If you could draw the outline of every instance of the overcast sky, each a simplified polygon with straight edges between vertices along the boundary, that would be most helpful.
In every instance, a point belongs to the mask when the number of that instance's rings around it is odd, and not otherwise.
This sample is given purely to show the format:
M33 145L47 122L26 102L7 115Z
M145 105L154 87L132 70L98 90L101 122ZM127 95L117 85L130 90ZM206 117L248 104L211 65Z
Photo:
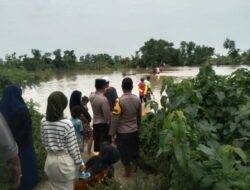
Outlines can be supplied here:
M225 53L222 45L225 39L229 38L236 41L236 46L242 50L250 49L250 0L0 0L0 57L4 57L8 53L17 52L18 55L23 54L28 54L32 48L40 49L43 53L52 51L59 48L63 50L68 49L72 49L76 51L77 56L83 55L87 53L107 53L113 55L132 56L149 38L162 39L173 42L177 48L181 41L193 41L197 44L215 47L217 53Z

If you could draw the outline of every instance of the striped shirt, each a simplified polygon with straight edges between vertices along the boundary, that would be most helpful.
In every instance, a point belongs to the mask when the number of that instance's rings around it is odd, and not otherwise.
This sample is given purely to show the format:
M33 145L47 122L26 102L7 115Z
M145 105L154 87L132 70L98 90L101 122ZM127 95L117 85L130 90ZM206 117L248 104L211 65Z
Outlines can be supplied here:
M69 154L73 159L76 165L80 165L83 163L82 160L75 132L72 122L68 119L64 119L54 122L46 121L44 118L41 123L41 136L42 144L47 151L57 152L60 151L67 151Z

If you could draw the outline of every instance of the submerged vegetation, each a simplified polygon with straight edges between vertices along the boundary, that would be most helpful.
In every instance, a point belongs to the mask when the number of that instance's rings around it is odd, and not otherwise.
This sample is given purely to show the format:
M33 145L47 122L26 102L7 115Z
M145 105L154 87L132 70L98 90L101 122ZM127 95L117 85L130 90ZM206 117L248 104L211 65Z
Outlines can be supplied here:
M171 78L166 79L161 90L164 94L161 99L161 108L158 110L154 103L155 112L147 115L144 119L140 134L141 142L141 149L142 167L147 170L156 174L161 174L166 185L163 189L173 189L177 190L190 189L250 189L250 160L249 155L250 151L250 71L245 69L240 69L228 76L217 76L210 65L201 68L199 73L195 79L186 79L179 83L175 83Z

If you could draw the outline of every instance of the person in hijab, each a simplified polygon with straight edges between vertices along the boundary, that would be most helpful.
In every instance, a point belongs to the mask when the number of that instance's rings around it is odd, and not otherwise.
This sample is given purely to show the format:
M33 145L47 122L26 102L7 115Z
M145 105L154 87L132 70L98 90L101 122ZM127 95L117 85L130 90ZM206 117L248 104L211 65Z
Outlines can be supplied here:
M9 126L15 141L17 144L19 150L18 154L21 162L21 166L22 174L21 183L19 189L22 190L30 190L35 187L38 181L38 174L35 153L33 145L32 132L32 123L30 114L28 109L22 97L22 89L14 85L9 85L4 91L3 97L0 103L0 111L4 117L7 122L8 126Z
M89 155L91 153L92 141L93 141L92 138L93 134L92 129L90 126L90 123L92 119L87 109L84 108L82 104L82 93L80 91L76 90L74 90L71 95L70 97L70 101L69 106L71 113L71 117L72 115L73 117L72 112L73 107L78 106L82 107L81 108L81 118L80 118L83 124L84 130L84 135L85 139L87 142L88 147L88 151ZM83 150L84 152L84 149Z
M70 98L69 106L70 110L75 106L81 106L81 101L82 93L80 91L76 90L74 90L71 95Z
M42 143L47 152L47 155L45 164L44 169L49 179L50 185L50 190L73 190L74 186L74 182L78 175L78 171L84 171L84 164L81 157L79 148L74 128L72 123L70 120L63 117L63 112L67 106L68 102L67 98L61 91L56 91L52 93L48 98L46 116L42 121L41 126L41 135Z
M71 95L70 100L69 107L71 111L73 107L76 106L81 106L82 108L82 93L80 91L76 90L74 91L73 91ZM84 119L85 119L89 122L91 122L91 118L92 119L89 113L88 114L88 110L84 109L82 109L82 113L84 117Z

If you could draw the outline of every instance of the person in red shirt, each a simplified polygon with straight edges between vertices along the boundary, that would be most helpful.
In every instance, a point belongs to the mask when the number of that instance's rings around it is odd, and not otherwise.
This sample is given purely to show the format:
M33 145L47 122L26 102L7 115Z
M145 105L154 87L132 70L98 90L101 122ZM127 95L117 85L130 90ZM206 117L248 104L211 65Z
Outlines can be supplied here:
M144 82L144 78L141 78L141 80L139 84L138 83L139 96L141 103L146 102L146 96L145 96L147 93L147 87L145 83Z

